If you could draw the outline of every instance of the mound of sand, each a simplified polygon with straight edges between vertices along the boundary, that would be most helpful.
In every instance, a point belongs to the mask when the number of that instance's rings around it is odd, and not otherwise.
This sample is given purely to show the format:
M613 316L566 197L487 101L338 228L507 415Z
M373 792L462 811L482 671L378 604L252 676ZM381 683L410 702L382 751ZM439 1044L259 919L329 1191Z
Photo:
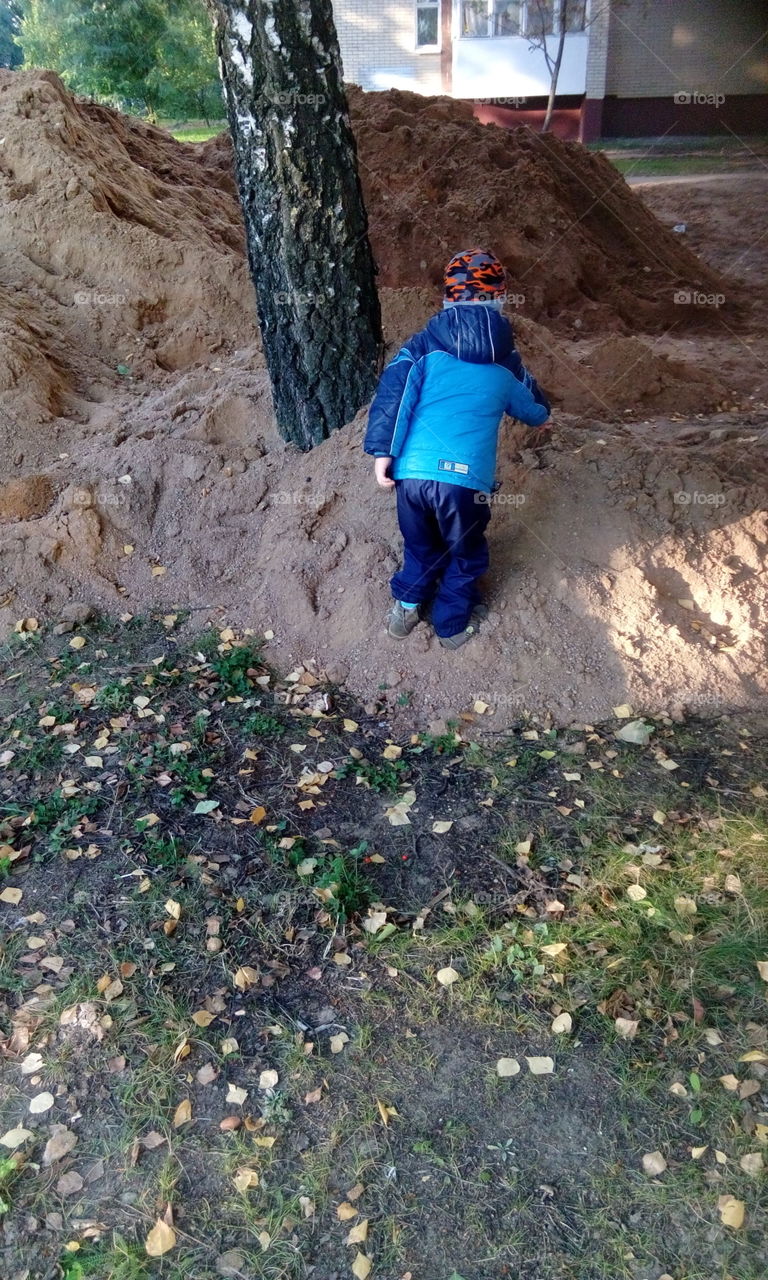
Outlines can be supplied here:
M721 277L698 261L678 235L660 224L604 156L525 128L508 131L476 122L470 104L395 90L375 94L351 90L350 109L358 146L361 177L371 221L371 237L383 284L399 287L425 282L440 284L446 258L469 242L489 244L508 266L514 289L524 295L526 315L548 324L569 325L577 318L582 326L626 325L630 330L662 328L680 319L681 306L672 300L677 289L713 291L722 285Z
M460 104L391 93L352 100L382 277L410 287L381 290L387 339L394 348L423 324L437 302L433 285L444 258L469 238L487 237L532 284L517 326L522 351L559 408L553 445L541 459L523 429L506 424L501 459L502 490L492 518L491 618L478 643L447 656L422 626L404 647L384 637L381 624L399 546L392 500L376 489L360 446L365 413L308 456L286 446L276 434L227 147L220 139L197 149L110 110L74 100L51 73L0 73L0 204L0 627L26 615L49 616L74 597L118 612L192 605L197 626L208 616L275 631L275 661L313 660L372 702L383 686L393 712L406 703L414 714L456 712L480 695L498 709L498 722L525 709L553 712L558 719L600 717L625 700L647 708L751 704L765 693L767 599L760 566L768 536L764 507L765 424L757 417L723 413L706 425L700 417L734 398L710 370L661 356L646 342L615 330L662 323L666 293L678 280L705 287L716 278L658 225L603 161L555 141L479 127ZM414 187L429 203L429 231L409 209ZM600 180L602 197L589 212L580 193Z

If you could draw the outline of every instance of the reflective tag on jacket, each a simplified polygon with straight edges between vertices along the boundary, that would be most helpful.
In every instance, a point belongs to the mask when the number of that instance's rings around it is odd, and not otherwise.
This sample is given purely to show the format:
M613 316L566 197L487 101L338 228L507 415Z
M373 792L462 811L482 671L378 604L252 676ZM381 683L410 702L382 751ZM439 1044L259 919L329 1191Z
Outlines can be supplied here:
M470 467L466 464L442 459L438 461L438 469L442 471L452 472L464 475L469 474Z

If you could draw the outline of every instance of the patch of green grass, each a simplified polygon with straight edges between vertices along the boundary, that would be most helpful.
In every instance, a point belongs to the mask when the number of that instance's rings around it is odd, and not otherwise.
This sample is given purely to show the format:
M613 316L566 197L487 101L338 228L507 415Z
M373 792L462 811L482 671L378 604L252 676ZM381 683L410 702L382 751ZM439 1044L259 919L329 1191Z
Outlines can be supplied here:
M407 766L403 760L373 760L363 757L362 759L346 758L336 771L340 778L352 776L360 779L369 789L378 793L394 794L407 776Z
M262 736L279 736L285 733L286 727L281 721L271 714L264 712L255 712L248 715L242 725L242 732L247 735Z
M0 1218L11 1209L11 1191L14 1183L20 1175L21 1169L21 1162L14 1156L0 1156Z

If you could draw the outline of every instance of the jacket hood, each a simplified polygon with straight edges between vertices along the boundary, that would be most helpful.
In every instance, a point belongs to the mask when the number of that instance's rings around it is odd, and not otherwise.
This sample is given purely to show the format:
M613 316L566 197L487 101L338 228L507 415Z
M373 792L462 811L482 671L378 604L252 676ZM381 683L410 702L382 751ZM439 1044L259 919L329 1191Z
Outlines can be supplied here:
M464 361L481 364L503 361L514 347L514 334L509 322L495 307L479 303L468 305L454 305L432 317L425 328L435 346Z

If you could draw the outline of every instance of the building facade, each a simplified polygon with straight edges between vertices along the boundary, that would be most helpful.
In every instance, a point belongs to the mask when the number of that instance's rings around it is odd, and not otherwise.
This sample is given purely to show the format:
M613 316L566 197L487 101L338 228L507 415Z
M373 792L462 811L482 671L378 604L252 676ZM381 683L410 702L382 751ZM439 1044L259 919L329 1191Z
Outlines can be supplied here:
M601 136L768 132L768 3L764 0L568 0L554 126L558 133L588 140ZM346 77L368 90L400 88L426 94L446 94L472 102L479 118L504 124L537 123L543 116L551 81L549 66L560 46L558 0L333 0Z

